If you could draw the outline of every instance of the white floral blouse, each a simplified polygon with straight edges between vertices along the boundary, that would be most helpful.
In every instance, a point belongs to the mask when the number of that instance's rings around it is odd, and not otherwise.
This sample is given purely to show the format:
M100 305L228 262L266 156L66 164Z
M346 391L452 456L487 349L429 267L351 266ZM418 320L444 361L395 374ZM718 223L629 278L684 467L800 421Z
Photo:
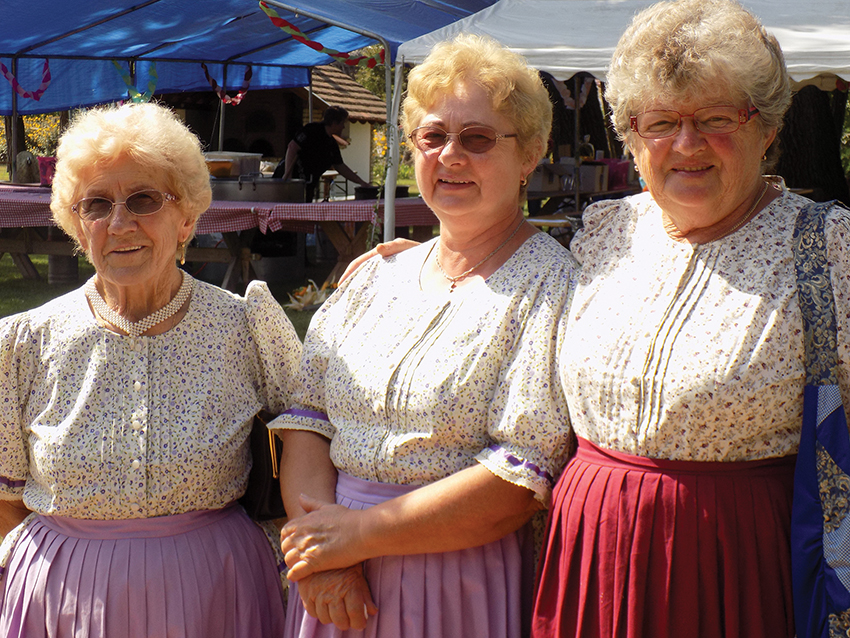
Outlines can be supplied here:
M430 242L388 259L371 259L327 301L313 319L305 340L301 371L302 389L293 408L269 426L314 431L331 439L331 457L336 468L361 479L397 484L423 485L445 477L479 462L501 478L534 491L537 498L545 503L568 455L569 420L557 369L558 332L562 328L576 267L571 255L549 236L540 233L528 239L502 267L481 283L438 294L423 293L419 283L420 270L434 243Z
M262 407L278 414L289 406L295 386L301 343L282 309L260 281L250 285L244 299L198 281L187 313L175 328L160 335L135 339L110 332L95 322L81 288L35 309L0 320L0 499L21 499L34 512L87 519L124 519L177 514L195 510L221 508L241 496L247 484L249 451L247 440L254 416Z
M810 201L783 189L783 194L732 235L699 246L673 240L663 230L661 212L647 193L617 201L603 202L586 210L583 229L571 246L582 268L570 313L570 324L561 369L575 434L606 448L647 457L699 461L740 461L795 454L800 433L804 384L803 325L797 297L792 235L798 210ZM846 407L850 404L850 214L837 206L829 214L826 229L837 315L840 365L839 380Z

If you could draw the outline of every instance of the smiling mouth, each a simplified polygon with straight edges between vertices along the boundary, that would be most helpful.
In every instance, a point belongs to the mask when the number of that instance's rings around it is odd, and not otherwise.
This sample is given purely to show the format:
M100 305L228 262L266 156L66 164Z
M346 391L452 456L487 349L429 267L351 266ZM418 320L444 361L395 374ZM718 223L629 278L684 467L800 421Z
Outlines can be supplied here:
M452 184L463 185L470 184L473 182L462 180L456 180L444 179L440 178L439 182L448 184Z
M114 249L110 252L117 253L127 253L136 251L141 250L144 246L139 245L135 246L129 246L117 248Z
M709 166L689 167L683 167L675 168L672 170L679 172L691 173L692 172L701 172L707 170L711 168L710 164Z

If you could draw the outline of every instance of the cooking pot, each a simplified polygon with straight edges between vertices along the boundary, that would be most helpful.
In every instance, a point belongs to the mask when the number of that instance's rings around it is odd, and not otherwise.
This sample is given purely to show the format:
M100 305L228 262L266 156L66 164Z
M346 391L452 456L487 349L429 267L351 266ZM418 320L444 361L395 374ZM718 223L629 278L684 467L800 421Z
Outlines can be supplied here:
M254 174L227 178L212 178L211 183L213 199L231 201L293 202L303 203L305 196L305 185L304 180L298 179L285 180L265 177L259 174Z
M369 186L357 186L354 190L354 200L377 199L383 192L383 187L371 185ZM405 198L409 196L409 186L403 185L397 185L395 191L395 198Z

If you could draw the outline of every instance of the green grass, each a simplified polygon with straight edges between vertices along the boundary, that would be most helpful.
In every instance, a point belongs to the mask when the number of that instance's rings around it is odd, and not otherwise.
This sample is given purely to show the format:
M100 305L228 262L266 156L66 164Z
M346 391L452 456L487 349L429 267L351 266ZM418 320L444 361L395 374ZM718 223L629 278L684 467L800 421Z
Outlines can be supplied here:
M48 283L48 257L44 255L31 255L30 258L40 275L39 280L28 280L23 278L9 255L5 254L0 259L0 317L16 314L41 305L52 299L81 286L95 271L84 257L79 257L79 281L75 283L59 285ZM302 341L314 312L285 309ZM271 292L281 304L289 302L287 294L292 287L285 285L269 285Z

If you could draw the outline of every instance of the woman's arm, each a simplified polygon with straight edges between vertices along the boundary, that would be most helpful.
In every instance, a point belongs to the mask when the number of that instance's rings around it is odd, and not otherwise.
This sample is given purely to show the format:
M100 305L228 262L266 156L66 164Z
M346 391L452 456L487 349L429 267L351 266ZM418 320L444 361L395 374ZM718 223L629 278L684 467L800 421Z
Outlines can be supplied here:
M0 500L0 537L3 537L23 521L31 512L30 510L25 507L22 500Z
M379 556L453 551L481 545L497 540L520 528L541 506L530 489L503 480L480 464L456 473L446 478L365 510L352 510L308 497L301 499L301 505L311 513L287 524L282 531L282 548L285 554L291 580L296 581L317 571L348 566Z
M278 430L283 442L280 478L281 491L285 508L291 521L306 514L299 501L299 495L305 494L324 501L334 502L337 472L330 459L330 442L323 436L309 431L293 430ZM325 624L334 623L340 630L361 629L365 627L368 616L378 612L372 598L360 564L329 570L314 574L299 581L299 594L307 612Z

